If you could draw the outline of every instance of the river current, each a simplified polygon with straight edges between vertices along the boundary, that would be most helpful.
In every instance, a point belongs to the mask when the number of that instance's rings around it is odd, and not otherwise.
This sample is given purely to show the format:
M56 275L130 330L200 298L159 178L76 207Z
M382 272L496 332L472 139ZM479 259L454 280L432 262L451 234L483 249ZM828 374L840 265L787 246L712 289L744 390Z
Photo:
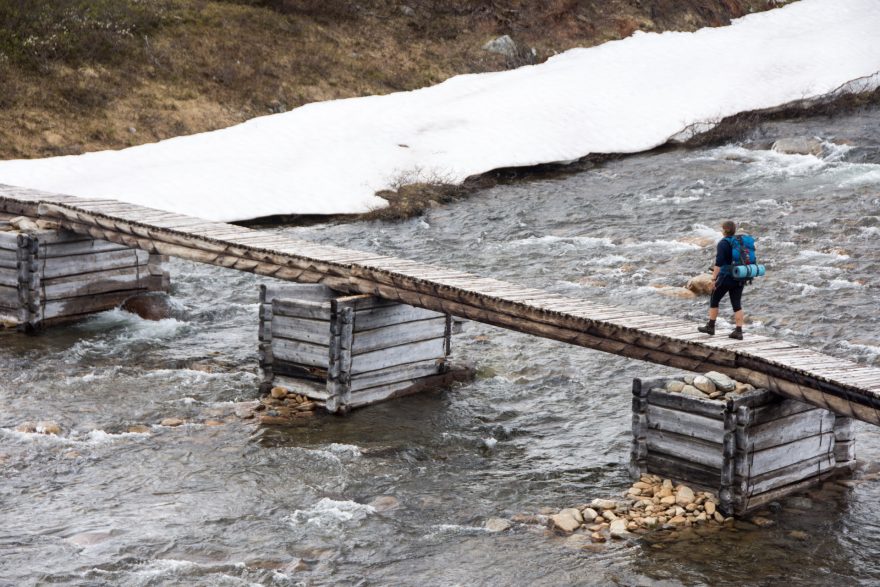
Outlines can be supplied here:
M675 372L664 368L473 323L453 339L454 356L475 362L478 377L471 383L358 410L347 417L317 417L301 427L269 430L227 415L233 402L253 399L257 392L257 295L261 277L175 260L169 264L180 318L151 323L116 310L34 337L0 332L0 585L123 585L872 585L880 581L880 481L827 486L770 514L776 525L762 530L746 523L699 541L652 545L647 541L617 542L583 549L536 526L518 525L498 535L482 529L486 518L570 506L599 497L616 497L628 487L631 378ZM764 124L742 142L694 150L666 149L611 161L582 172L501 184L407 222L343 223L269 229L312 240L435 263L552 291L697 321L704 319L706 298L682 299L669 293L711 265L720 222L731 217L754 236L769 274L746 289L747 331L775 336L834 355L880 367L880 109L832 117ZM880 432L859 423L856 443L862 477L880 465ZM774 138L811 135L823 140L823 155L786 155L766 148ZM26 420L56 420L63 429L58 437L14 431ZM369 505L378 496L393 496L398 506L388 509ZM166 416L189 421L175 428L157 425ZM730 306L722 305L720 332L729 328ZM148 433L125 432L133 424L147 424ZM225 421L220 427L203 424L212 417Z

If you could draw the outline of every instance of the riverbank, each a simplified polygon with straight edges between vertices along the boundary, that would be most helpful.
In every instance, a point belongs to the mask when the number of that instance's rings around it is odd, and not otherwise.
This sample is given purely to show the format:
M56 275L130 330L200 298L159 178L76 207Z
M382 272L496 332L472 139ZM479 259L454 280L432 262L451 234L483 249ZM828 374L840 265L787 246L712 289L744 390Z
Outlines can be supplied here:
M458 74L497 71L544 60L573 47L588 47L643 31L692 31L702 27L727 25L731 19L784 4L755 0L708 3L698 0L646 4L635 0L537 3L515 1L499 6L491 2L472 3L455 0L411 4L371 0L355 4L345 0L294 2L279 0L216 0L195 3L178 0L144 3L133 1L60 3L40 0L21 13L13 0L0 0L0 77L5 88L0 98L0 159L35 158L122 148L231 126L257 116L286 111L311 102L410 90L435 84ZM508 34L516 45L500 47L501 53L484 50L487 41Z

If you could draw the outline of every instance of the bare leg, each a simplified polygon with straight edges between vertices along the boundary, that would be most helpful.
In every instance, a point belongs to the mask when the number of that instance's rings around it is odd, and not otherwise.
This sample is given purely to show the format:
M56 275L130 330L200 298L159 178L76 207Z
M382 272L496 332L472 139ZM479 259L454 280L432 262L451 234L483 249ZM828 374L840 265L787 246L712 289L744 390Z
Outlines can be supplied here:
M744 313L742 309L734 313L735 323L736 327L742 328L744 324ZM717 308L715 313L717 317ZM711 309L710 311L710 319L711 317Z
M708 316L710 321L711 320L716 320L719 312L719 308L712 308L710 307ZM742 311L739 312L740 320L742 317Z

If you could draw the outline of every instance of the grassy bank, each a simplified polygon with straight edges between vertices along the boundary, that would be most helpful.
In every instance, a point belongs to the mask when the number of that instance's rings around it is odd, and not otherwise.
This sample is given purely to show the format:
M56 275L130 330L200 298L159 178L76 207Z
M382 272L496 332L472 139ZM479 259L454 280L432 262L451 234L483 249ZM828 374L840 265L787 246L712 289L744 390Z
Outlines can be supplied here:
M450 0L398 2L379 1L305 0L0 0L0 158L32 158L124 147L228 126L260 115L284 111L312 101L415 89L441 81L455 74L498 70L543 60L557 52L628 36L634 31L686 30L726 24L732 18L773 6L765 0L626 0L476 1ZM508 57L482 50L485 42L506 33L516 40L521 50ZM456 196L443 190L425 201Z

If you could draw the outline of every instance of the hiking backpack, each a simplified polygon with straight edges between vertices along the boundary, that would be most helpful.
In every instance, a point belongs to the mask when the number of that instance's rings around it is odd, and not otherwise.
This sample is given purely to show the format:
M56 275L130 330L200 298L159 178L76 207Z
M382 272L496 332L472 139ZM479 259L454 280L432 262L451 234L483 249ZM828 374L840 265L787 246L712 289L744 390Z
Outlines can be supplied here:
M755 238L749 235L746 234L742 235L737 235L725 238L731 246L732 252L732 263L730 267L730 273L735 280L751 283L754 277L765 276L765 269L764 265L757 264L755 244Z

